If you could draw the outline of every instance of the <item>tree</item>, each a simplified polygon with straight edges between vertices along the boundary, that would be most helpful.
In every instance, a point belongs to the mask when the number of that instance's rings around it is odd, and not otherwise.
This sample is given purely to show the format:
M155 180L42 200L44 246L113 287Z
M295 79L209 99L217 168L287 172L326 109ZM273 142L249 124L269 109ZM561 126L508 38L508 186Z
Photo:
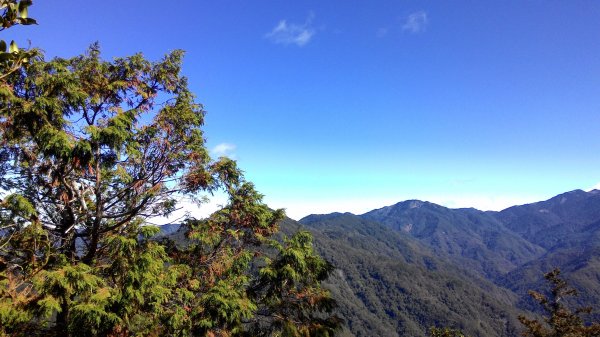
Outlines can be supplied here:
M600 323L585 324L580 314L589 314L592 308L586 307L576 309L574 312L566 307L564 301L567 296L577 296L577 291L569 286L564 280L560 278L560 271L558 268L546 274L545 278L552 287L549 297L541 293L534 291L529 292L532 298L538 302L543 308L546 315L542 321L535 319L530 319L523 316L519 317L520 322L524 325L526 330L523 332L523 336L534 337L587 337L600 336Z
M108 61L102 60L99 47L96 43L85 54L74 58L45 61L41 53L28 55L26 68L22 62L3 67L0 79L0 189L4 192L0 204L0 335L19 336L191 336L271 335L276 336L331 336L340 325L340 320L331 314L335 303L319 284L333 268L313 251L310 233L300 232L290 238L275 237L284 211L269 209L235 163L227 158L211 159L205 146L202 128L205 112L187 87L187 79L180 74L183 51L174 51L158 62L149 62L140 54ZM183 197L199 202L217 190L223 190L229 197L229 203L206 219L183 219L182 229L186 234L185 243L156 239L159 228L148 223L151 218L173 214ZM4 16L11 19L15 1L4 1L8 6Z
M9 74L18 70L23 65L27 63L29 59L37 54L37 50L20 50L13 39L9 44L4 40L0 39L0 81ZM0 0L0 32L16 25L31 25L37 23L35 19L28 17L28 8L33 2L24 0L18 2L15 0Z

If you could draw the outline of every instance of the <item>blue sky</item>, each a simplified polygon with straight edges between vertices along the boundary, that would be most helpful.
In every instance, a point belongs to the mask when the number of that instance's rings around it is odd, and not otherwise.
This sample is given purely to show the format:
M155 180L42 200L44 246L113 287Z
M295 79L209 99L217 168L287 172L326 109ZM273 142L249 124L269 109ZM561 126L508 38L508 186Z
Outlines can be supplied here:
M600 2L594 1L334 1L95 1L37 0L29 12L41 25L8 30L3 37L43 48L49 57L80 55L93 41L100 41L105 58L141 52L153 60L176 48L187 50L184 69L192 89L207 109L206 137L214 153L233 156L273 207L284 207L293 218L334 211L362 212L410 198L428 200L452 207L476 207L482 209L501 209L510 205L541 200L572 189L589 189L600 183Z

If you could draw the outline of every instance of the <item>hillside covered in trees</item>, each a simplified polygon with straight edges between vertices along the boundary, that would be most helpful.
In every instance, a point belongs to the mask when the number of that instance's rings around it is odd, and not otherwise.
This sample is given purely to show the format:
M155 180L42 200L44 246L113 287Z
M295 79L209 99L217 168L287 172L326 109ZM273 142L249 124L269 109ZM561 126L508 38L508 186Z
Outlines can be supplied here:
M541 314L542 307L528 295L529 290L549 291L543 275L559 266L563 277L580 295L563 299L572 308L587 306L599 308L600 270L597 263L600 258L597 231L600 218L600 192L576 190L562 194L548 200L509 208L499 212L484 212L473 209L451 209L425 201L410 200L359 215L340 213L308 216L300 220L301 225L290 220L285 223L292 228L307 228L313 233L318 251L338 268L331 278L330 287L340 302L340 310L348 320L349 333L356 336L368 336L370 331L395 335L425 336L430 326L452 327L472 336L518 336L524 329L517 319L519 315ZM598 321L598 310L585 318Z

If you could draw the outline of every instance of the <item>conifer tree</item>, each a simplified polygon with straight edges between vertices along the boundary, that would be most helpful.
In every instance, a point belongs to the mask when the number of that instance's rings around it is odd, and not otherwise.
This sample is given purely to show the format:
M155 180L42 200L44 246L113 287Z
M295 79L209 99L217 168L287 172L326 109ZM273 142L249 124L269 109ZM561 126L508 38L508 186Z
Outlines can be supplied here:
M600 323L585 324L581 314L589 314L592 308L586 307L576 309L573 313L565 304L565 298L569 296L577 296L577 291L569 286L560 276L560 271L558 268L546 274L545 278L552 287L549 297L539 292L533 291L529 292L532 298L538 302L543 307L545 314L543 321L535 319L530 319L524 316L520 316L519 319L526 329L523 333L523 336L530 337L595 337L600 336Z
M332 336L341 323L331 312L335 303L320 284L332 268L313 251L310 234L302 231L289 238L275 238L283 212L270 210L233 161L227 158L211 159L205 146L202 128L205 112L187 86L187 79L181 75L182 51L174 51L157 62L150 62L140 54L108 61L102 60L99 46L95 44L83 55L69 59L57 58L47 62L40 53L12 50L2 65L0 77L0 243L0 336ZM198 201L220 189L228 195L229 203L206 219L184 219L185 242L155 239L159 229L147 220L175 212L182 197ZM5 0L3 22L29 24L20 4Z
M20 69L23 65L27 63L29 59L37 54L37 50L27 50L19 49L16 41L12 40L8 43L5 39L0 39L0 80L2 80L11 73ZM0 32L16 25L31 25L37 23L35 19L29 17L28 12L28 8L33 3L29 0L0 0Z

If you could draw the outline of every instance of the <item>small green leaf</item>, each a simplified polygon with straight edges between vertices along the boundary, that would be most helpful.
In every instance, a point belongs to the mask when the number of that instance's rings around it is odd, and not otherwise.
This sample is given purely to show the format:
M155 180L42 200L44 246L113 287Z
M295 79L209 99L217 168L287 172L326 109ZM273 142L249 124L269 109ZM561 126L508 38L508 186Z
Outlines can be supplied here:
M14 55L10 53L4 52L0 52L0 62L1 62L9 60L14 59Z
M22 25L28 25L37 24L37 21L31 18L19 18L19 23Z
M10 53L14 53L19 51L18 47L15 41L13 39L10 44L9 51Z
M20 17L26 19L28 16L28 5L29 5L27 1L20 1L19 4L18 8L19 14Z
M6 42L4 40L0 40L0 52L6 52L7 46Z

